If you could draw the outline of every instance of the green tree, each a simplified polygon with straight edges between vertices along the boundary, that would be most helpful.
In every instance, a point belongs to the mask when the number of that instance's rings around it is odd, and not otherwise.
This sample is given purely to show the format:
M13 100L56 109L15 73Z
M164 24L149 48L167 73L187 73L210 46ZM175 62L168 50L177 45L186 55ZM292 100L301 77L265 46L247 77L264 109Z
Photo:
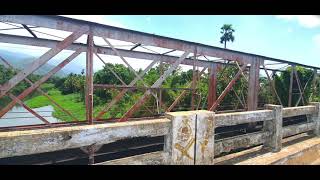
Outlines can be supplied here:
M278 75L276 75L275 80L275 86L277 91L284 106L288 105L289 90L290 82L290 76L292 69L293 68L289 67L284 71L282 72ZM305 100L308 101L308 97L310 96L312 91L311 87L312 83L311 83L313 76L312 78L313 71L299 66L296 67L296 68L302 88L302 92L305 86L306 86L304 94ZM295 75L293 81L293 89L292 102L292 106L294 106L297 102L300 95L298 90L298 86ZM300 100L299 105L302 105L302 100Z
M233 32L234 32L236 31L232 28L232 24L224 24L221 28L221 32L219 32L223 35L220 38L220 43L223 44L224 42L224 48L226 48L226 43L229 41L233 42L235 39L234 35L233 37Z

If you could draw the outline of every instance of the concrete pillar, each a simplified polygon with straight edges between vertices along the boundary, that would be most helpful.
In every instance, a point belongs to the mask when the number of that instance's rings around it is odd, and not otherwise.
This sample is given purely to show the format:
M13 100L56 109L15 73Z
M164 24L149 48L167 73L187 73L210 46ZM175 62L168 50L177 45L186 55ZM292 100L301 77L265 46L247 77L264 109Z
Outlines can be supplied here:
M170 131L165 138L165 144L164 148L165 156L165 164L178 165L184 165L207 164L213 164L214 156L214 112L202 110L198 111L191 111L169 112L165 114L167 118L171 120L171 126Z
M315 124L315 128L313 132L315 135L320 136L320 102L310 102L309 104L316 107L316 112L310 116L310 120L314 122Z
M194 149L195 141L195 136L196 130L195 132L196 122L196 115L195 111L181 111L179 112L170 112L165 114L166 118L171 119L171 129L169 133L165 138L165 152L167 157L166 164L177 165L193 165L195 161L195 147Z
M195 164L198 165L213 165L214 163L214 140L215 140L214 136L215 122L215 118L214 120L215 113L211 111L200 110L195 113L197 114L196 121L196 151L196 159Z
M268 121L264 121L264 131L268 132L269 134L266 139L264 143L264 148L270 149L273 152L277 152L281 150L282 146L281 139L282 141L282 126L283 122L282 113L282 108L284 108L280 105L268 105L269 104L265 105L265 107L266 109L273 110L274 114L274 118L273 119Z

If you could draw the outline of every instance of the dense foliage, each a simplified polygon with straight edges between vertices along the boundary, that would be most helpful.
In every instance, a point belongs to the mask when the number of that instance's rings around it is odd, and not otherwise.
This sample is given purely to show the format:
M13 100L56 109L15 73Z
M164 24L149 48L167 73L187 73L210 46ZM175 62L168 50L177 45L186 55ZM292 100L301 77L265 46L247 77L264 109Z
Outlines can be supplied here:
M0 64L0 83L1 85L8 81L9 80L15 75L17 74L18 70L16 69L7 68L3 65ZM23 81L19 83L9 92L16 96L20 94L24 90L29 87L30 87L30 84L28 82L24 81ZM11 99L7 96L4 97L0 99L0 108L1 108L10 102ZM27 77L27 78L33 82L34 82L40 79L40 75L34 75L32 74ZM34 92L25 99L31 98L35 96L40 95L36 92Z
M68 106L75 106L70 109L80 117L85 116L84 112L79 113L75 111L84 111L85 107L84 102L85 74L71 74L63 78L54 76L42 87L58 100ZM192 69L187 71L181 69L177 69L165 80L162 86L164 88L177 88L175 89L163 89L162 91L155 89L152 91L154 95L159 97L160 92L162 99L162 108L157 108L160 102L151 96L134 116L143 116L154 115L160 112L164 112L181 93L183 90L178 88L190 88L190 83L193 77L193 73ZM143 94L146 90L143 86L151 86L170 65L164 64L161 66L156 66L150 69L143 77L143 83L140 79L134 86L140 87L137 89L129 89L122 99L118 102L105 114L104 118L121 117ZM120 64L114 64L109 63L106 67L94 73L94 84L125 85L109 70L112 69L123 81L127 86L136 77L130 69ZM242 76L235 84L231 90L220 104L217 110L243 109L246 105L248 84L246 79ZM320 101L319 86L312 86L313 71L301 67L297 67L297 71L303 88L305 87L305 101ZM291 68L287 68L285 71L275 74L274 79L275 87L285 107L288 103L288 97ZM94 93L94 111L95 115L107 104L124 89L109 89L95 88ZM199 109L207 109L208 83L208 73L203 73L197 85L195 93L195 107ZM260 76L259 105L268 103L279 104L277 99L273 94L268 78ZM217 96L220 95L238 71L237 66L230 66L217 73L218 82L217 85ZM185 95L179 102L174 110L189 110L191 106L191 100L192 94L190 90ZM11 70L0 65L0 84L3 84L16 74L18 70ZM10 92L17 95L31 85L23 81ZM39 99L39 102L32 101L28 101L32 107L37 107L41 105L49 104L46 98L41 97L32 99ZM292 105L296 104L298 97L298 86L294 78ZM31 75L27 77L34 82L41 76ZM9 99L2 98L0 102L0 106L3 107ZM73 104L65 104L64 99L72 100ZM37 96L40 94L34 93L29 98ZM63 113L57 111L58 116ZM140 74L142 70L136 72ZM302 101L298 104L302 106ZM196 74L200 73L196 70Z

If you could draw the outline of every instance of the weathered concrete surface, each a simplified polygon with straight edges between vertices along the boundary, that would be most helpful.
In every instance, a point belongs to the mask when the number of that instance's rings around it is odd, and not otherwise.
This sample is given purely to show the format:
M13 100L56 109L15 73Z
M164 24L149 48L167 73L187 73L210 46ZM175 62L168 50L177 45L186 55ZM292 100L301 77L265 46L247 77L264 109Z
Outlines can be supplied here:
M215 113L211 111L201 110L197 111L196 112L196 138L195 153L196 157L195 162L196 165L209 165L214 163L215 141Z
M280 152L274 153L269 152L264 154L263 155L248 159L236 164L237 165L306 165L315 164L319 162L320 158L320 139L319 137L315 137L301 142L290 145L282 149Z
M160 119L137 121L106 124L88 125L43 129L20 131L0 132L0 158L25 155L56 151L59 150L83 147L83 146L107 144L113 142L123 139L137 137L150 136L150 137L167 135L170 125L170 120L163 118L165 119Z
M308 114L314 114L316 110L316 107L312 105L308 105L310 106L293 107L291 107L283 108L283 116L284 118L296 116Z
M231 113L217 114L215 115L216 123L216 127L227 126L235 125L240 124L256 122L261 121L266 121L271 120L274 118L273 115L273 111L271 110L258 110L260 111L255 111L237 112Z
M193 165L195 161L195 147L194 149L196 138L195 140L196 129L195 131L196 125L196 111L181 111L179 112L170 112L165 114L167 118L171 120L171 129L169 133L166 137L166 141L165 150L167 159L165 159L166 164L181 165Z
M314 112L311 116L311 121L315 123L314 134L317 134L315 135L320 136L320 103L318 102L311 102L310 104L314 106L315 106L315 114Z
M282 126L283 122L282 113L282 106L280 105L266 105L264 106L268 109L272 109L274 114L273 117L272 121L264 121L264 131L269 133L268 137L265 140L264 144L264 148L270 149L274 152L277 152L281 150L282 146Z
M252 133L234 137L230 138L226 138L218 141L215 143L215 155L219 155L222 153L227 153L233 150L241 148L247 148L262 144L264 143L264 140L267 135L268 137L268 133L260 132L256 133Z
M293 125L287 126L282 128L283 137L286 137L298 134L305 132L307 132L315 129L315 123L313 122L309 122L311 123L306 123Z

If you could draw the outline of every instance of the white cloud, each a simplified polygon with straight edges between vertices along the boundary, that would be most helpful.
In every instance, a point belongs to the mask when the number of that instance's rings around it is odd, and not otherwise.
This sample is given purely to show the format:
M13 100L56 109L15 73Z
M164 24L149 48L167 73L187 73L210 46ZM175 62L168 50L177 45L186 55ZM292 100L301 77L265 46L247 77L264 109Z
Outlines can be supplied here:
M292 28L288 28L287 30L290 34L291 32L292 34L293 30Z
M306 28L313 28L320 27L320 16L316 15L277 15L276 18L281 19L283 19L289 21L297 21L299 24L300 25Z

